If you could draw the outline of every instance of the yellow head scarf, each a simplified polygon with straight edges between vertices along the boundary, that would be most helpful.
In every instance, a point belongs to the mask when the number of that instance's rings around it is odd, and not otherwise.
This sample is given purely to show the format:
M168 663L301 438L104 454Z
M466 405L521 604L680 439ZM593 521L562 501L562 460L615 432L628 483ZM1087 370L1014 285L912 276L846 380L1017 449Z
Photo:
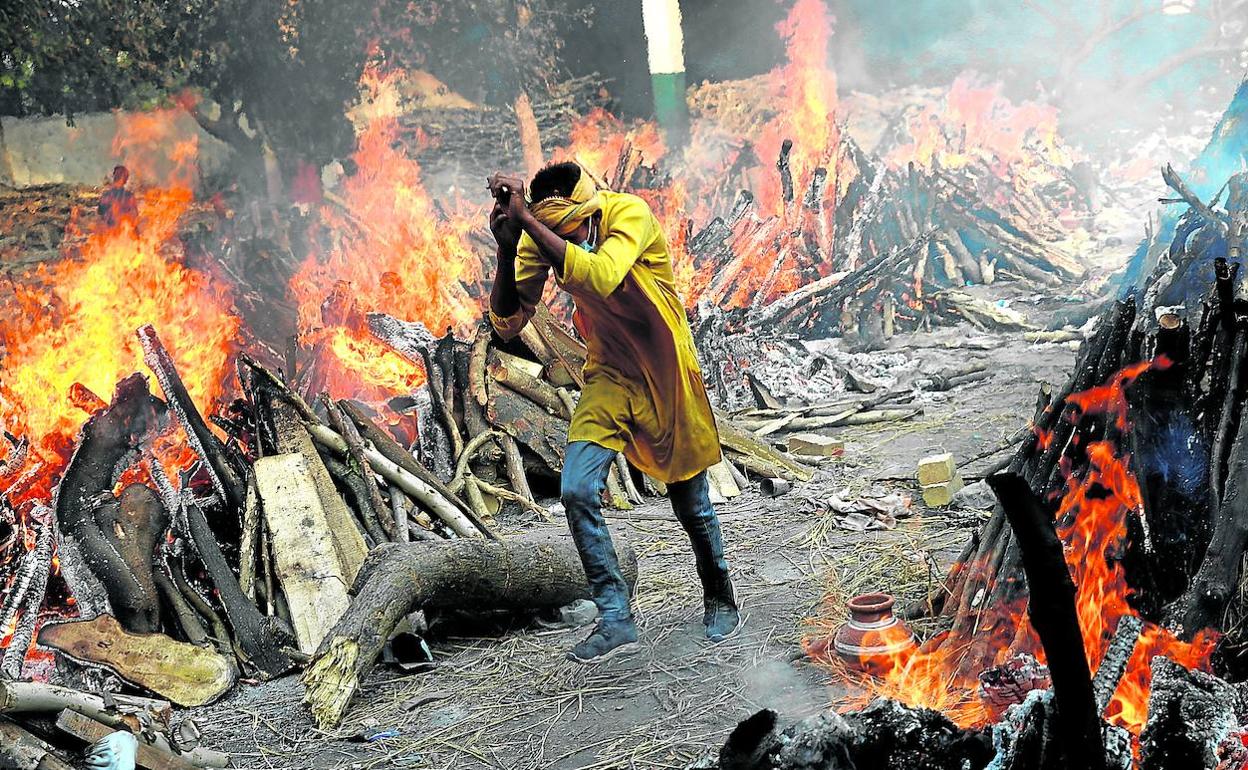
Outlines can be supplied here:
M590 173L582 166L579 180L569 197L553 196L529 205L531 212L538 220L560 236L567 236L576 230L582 223L601 210L602 202L598 187Z

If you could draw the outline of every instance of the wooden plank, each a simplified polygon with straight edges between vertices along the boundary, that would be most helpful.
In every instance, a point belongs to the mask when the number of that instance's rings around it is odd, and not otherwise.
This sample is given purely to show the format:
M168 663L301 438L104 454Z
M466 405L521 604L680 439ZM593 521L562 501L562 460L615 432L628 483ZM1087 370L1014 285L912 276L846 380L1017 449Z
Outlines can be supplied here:
M106 667L125 680L149 690L181 706L194 706L212 702L227 692L235 681L236 673L233 663L214 651L175 640L163 634L141 634L126 632L111 615L101 615L89 620L77 620L45 624L38 634L38 643L57 650L77 660Z
M301 454L281 454L257 459L254 468L264 522L271 539L275 571L286 597L299 649L311 654L349 605L348 590L353 579L345 574L339 561L329 517L320 497L306 457Z
M59 713L56 723L58 729L89 744L99 741L116 731L112 728L82 714L67 709ZM148 770L197 770L198 766L183 758L164 751L145 743L140 739L137 746L136 761L138 767Z
M298 454L304 457L328 521L339 565L349 585L353 583L369 551L356 525L354 516L338 492L295 408L281 399L273 399L274 422L276 427L278 452L288 454Z

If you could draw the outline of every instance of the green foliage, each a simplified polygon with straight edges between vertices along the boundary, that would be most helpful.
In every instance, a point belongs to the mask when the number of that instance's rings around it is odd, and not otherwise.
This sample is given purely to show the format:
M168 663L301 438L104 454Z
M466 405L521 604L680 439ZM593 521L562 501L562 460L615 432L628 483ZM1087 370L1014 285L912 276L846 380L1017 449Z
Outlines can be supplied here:
M358 80L369 58L377 58L389 65L426 68L464 91L484 80L486 88L470 95L508 104L522 86L536 93L557 76L558 37L546 1L472 0L23 0L0 4L0 114L64 114L116 108L141 108L190 88L222 107L220 121L197 115L209 131L255 158L263 140L285 161L300 160L320 164L349 153L353 136L345 112L358 96ZM182 101L194 110L194 99Z

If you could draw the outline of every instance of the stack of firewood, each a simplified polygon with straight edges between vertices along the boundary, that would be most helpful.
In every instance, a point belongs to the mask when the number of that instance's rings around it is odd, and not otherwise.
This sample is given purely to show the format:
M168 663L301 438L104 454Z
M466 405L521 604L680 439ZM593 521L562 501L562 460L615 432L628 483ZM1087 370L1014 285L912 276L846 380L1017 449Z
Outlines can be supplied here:
M857 335L862 328L911 329L937 322L967 320L983 328L1027 329L1025 322L959 290L964 287L1008 280L1047 291L1084 276L1085 266L1060 243L1064 233L1053 224L1061 213L1080 204L1066 196L1048 205L1038 196L1001 195L995 188L1005 184L989 168L967 167L956 172L938 167L894 169L862 151L847 135L829 168L815 168L808 180L795 181L789 160L793 145L786 140L777 161L783 200L782 214L759 213L755 196L743 189L727 211L694 231L692 221L685 220L683 244L697 274L711 277L695 294L700 307L727 310L736 328L775 328L808 336ZM625 147L618 166L632 170L618 179L616 189L644 190L669 181L651 168L628 160L632 149ZM797 277L796 288L782 291L780 277L787 272ZM993 206L989 199L1006 199L1009 205ZM770 265L761 275L757 265Z
M517 115L514 109L485 107L469 108L441 107L414 109L400 120L404 139L423 168L442 171L451 162L463 173L484 176L496 170L500 165L517 164L523 159L522 141L516 130ZM606 88L608 82L594 73L553 84L548 92L531 103L532 117L547 147L562 146L568 142L571 128L579 119L597 108L606 108L611 100Z

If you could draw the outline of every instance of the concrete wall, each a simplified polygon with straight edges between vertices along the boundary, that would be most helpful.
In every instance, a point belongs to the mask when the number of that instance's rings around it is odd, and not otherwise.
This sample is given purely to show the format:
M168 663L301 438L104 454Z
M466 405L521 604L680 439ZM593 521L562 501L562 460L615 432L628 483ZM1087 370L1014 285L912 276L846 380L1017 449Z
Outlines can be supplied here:
M189 174L191 184L220 168L228 161L231 152L227 146L204 132L189 114L179 109L137 113L117 112L76 115L73 126L67 125L64 117L36 118L0 117L0 183L20 188L50 183L102 184L110 177L112 167L122 162L130 168L134 182L141 186L168 184L175 173Z

